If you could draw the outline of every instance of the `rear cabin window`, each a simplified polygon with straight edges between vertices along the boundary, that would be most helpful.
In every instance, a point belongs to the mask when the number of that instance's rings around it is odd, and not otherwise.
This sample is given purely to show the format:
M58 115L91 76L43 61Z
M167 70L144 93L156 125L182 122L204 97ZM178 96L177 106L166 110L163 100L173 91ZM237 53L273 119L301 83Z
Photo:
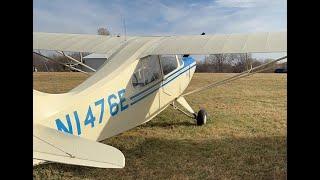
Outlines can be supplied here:
M132 77L132 83L133 87L137 88L145 86L161 78L161 71L159 61L159 57L157 56L147 56L147 57L140 59L135 71L135 72Z
M175 55L162 55L161 57L160 55L160 60L163 71L163 74L166 75L178 68L178 63Z

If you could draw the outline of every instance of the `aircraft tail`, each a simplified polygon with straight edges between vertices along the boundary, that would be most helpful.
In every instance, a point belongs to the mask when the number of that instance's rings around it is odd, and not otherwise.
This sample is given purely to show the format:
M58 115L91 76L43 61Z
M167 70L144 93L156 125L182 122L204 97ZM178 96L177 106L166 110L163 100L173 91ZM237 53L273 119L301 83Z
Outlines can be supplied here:
M34 165L36 165L40 162L48 161L69 164L86 166L104 168L123 168L125 165L125 158L122 152L114 147L72 135L60 132L56 130L40 125L34 125L33 142L33 153Z

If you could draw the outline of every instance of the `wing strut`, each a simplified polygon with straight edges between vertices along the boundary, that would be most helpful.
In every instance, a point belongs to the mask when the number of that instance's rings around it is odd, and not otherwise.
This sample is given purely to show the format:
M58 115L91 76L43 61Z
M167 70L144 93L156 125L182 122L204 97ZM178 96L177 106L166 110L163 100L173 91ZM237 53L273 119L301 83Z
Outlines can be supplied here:
M96 70L85 64L81 62L70 56L66 54L62 51L55 51L62 55L71 60L87 68L93 71L94 72L96 72Z
M171 103L171 106L176 110L177 110L181 112L187 116L191 118L195 118L196 117L196 113L194 111L185 99L184 97L180 96L179 98L175 99L176 100ZM179 107L175 105L175 101L178 105L179 103L185 110L184 110ZM186 113L185 109L186 110L188 111Z
M195 93L211 88L216 87L235 80L252 75L259 72L269 69L273 66L269 67L268 66L268 65L272 65L277 62L279 61L287 58L287 56L283 56L285 57L282 57L264 64L261 65L254 68L250 67L252 68L248 70L236 75L225 79L220 81L215 82L200 88L194 90L181 95L182 97L185 96Z
M86 72L81 70L81 69L76 68L65 64L53 59L48 57L44 55L39 52L40 53L34 52L33 51L34 54L39 55L39 56L44 58L48 60L59 64L67 67L73 70L75 70L83 73L88 75L90 74Z

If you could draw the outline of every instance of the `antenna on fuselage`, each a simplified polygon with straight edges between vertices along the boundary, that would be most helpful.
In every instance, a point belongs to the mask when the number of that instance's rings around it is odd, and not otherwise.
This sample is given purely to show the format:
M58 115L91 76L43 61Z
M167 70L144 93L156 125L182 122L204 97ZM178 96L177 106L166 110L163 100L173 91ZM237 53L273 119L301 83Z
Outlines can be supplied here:
M124 30L124 34L125 40L126 42L126 27L125 20L124 16L122 16L123 26Z

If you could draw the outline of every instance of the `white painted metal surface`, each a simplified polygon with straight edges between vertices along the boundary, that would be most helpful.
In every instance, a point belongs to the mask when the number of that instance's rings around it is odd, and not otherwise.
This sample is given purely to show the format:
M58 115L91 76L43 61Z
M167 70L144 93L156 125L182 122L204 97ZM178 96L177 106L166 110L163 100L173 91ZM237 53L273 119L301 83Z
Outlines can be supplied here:
M182 97L180 97L175 101L177 102L182 106L189 112L192 114L194 114L195 113L193 109L191 107L187 102L184 97L180 96Z
M80 164L88 166L104 168L123 168L125 164L125 158L121 151L113 147L93 141L82 138L72 135L60 132L50 128L41 125L37 125L34 127L33 144L33 158L36 159L36 163L42 160L53 161L61 163L74 164Z
M287 45L287 32L266 32L264 33L236 34L199 35L179 36L165 36L159 37L135 36L127 37L127 41L135 39L141 39L158 40L141 54L142 58L144 56L156 54L209 54L232 53L254 53L277 52L282 52L286 51ZM108 53L111 49L120 45L125 42L123 37L113 37L97 35L73 34L45 33L35 32L33 38L34 43L32 49L58 50L63 51L89 52L96 53Z

